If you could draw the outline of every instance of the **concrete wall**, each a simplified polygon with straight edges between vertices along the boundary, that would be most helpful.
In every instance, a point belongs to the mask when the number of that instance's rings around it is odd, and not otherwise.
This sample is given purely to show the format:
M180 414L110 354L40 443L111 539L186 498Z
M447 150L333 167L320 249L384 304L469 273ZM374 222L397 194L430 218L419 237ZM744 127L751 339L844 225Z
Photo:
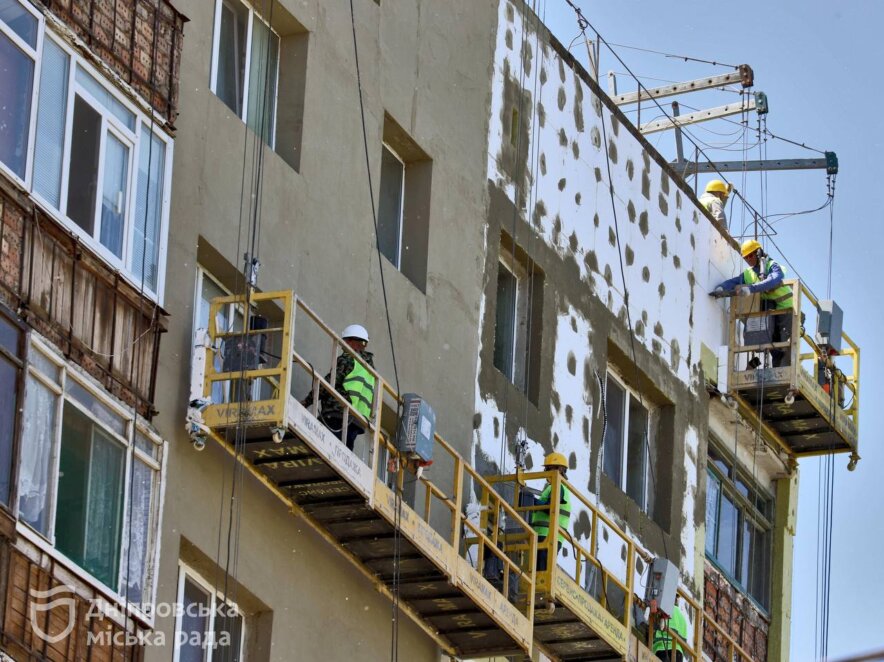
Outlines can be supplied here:
M539 467L544 454L554 449L569 457L570 479L587 493L599 493L602 505L653 553L666 555L680 564L684 579L699 595L703 576L702 531L705 513L700 482L704 474L708 400L700 367L701 345L716 349L725 342L725 308L705 295L740 267L733 241L702 212L691 190L674 179L663 159L630 125L567 52L520 2L500 1L498 10L487 173L490 200L474 436L475 460L490 470L514 468L512 440L520 429L529 437L528 467ZM541 341L532 351L541 354L538 398L529 401L492 365L498 258L502 230L545 272ZM626 381L659 409L651 453L657 497L648 516L604 475L596 475L603 432L597 372L604 381L606 366L615 365ZM575 534L588 536L587 521L575 513ZM629 321L620 264L621 253L629 297ZM620 549L600 552L617 560ZM615 222L608 186L614 189Z
M433 161L426 294L383 260L401 390L427 393L437 410L440 432L464 450L468 449L477 351L480 295L484 260L485 162L492 49L487 30L496 23L492 7L469 0L361 0L355 3L373 187L377 199L384 118L387 113ZM296 161L264 149L259 256L262 264L259 285L264 290L293 288L335 329L357 321L369 328L378 369L392 380L393 366L381 292L363 148L348 2L285 0L274 7L276 23L284 10L308 32L301 149ZM220 514L229 500L231 459L215 447L195 454L183 432L189 382L196 255L217 255L238 268L247 244L248 218L240 222L241 182L251 183L254 137L209 89L214 2L190 0L179 7L188 17L181 73L181 114L177 123L174 184L165 305L172 316L161 356L157 426L170 442L158 601L174 600L178 561L183 545L217 561ZM247 479L237 500L242 510L236 581L273 613L271 660L354 660L386 655L390 644L390 603L321 540L257 484ZM435 659L436 647L422 631L405 621L400 632L400 650L407 659ZM167 618L157 624L171 637L173 623ZM148 662L169 657L148 650ZM220 276L223 264L207 265ZM292 108L282 103L278 111L284 115Z

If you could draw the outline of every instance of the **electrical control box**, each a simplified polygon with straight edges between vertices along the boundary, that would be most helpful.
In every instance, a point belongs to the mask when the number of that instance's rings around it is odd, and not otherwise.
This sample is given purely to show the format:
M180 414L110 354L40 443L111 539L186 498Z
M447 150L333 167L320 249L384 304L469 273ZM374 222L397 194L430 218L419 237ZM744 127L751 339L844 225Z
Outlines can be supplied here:
M817 327L815 336L815 340L818 345L826 347L836 353L840 353L841 348L843 313L839 306L832 300L823 300L818 302L818 308Z
M773 339L773 318L767 315L746 318L743 333L744 345L766 345L772 343Z
M412 458L427 462L432 461L435 424L435 412L430 406L420 395L406 392L403 396L403 408L397 440L398 450Z
M645 601L649 603L655 601L658 609L668 617L672 615L675 602L679 578L677 567L667 559L659 557L654 559L651 565L647 582Z

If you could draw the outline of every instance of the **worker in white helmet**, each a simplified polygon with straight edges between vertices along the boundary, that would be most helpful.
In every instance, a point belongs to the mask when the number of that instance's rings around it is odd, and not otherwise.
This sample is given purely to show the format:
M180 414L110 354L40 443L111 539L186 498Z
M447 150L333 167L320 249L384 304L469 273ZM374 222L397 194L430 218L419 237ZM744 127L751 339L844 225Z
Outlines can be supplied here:
M700 196L699 200L716 221L726 225L727 220L724 208L727 202L731 189L730 185L719 179L714 179L707 184L704 193Z
M352 323L343 330L342 337L345 343L360 357L361 361L356 360L350 352L342 351L337 360L334 385L336 391L349 401L350 407L345 442L349 450L353 450L356 437L363 433L365 429L359 417L370 419L373 405L375 381L374 375L366 366L373 367L373 354L366 350L370 337L364 326ZM319 397L320 412L319 419L336 435L341 439L344 415L342 403L325 389L321 387ZM301 404L309 407L313 402L313 390ZM325 381L330 382L330 373L325 376Z

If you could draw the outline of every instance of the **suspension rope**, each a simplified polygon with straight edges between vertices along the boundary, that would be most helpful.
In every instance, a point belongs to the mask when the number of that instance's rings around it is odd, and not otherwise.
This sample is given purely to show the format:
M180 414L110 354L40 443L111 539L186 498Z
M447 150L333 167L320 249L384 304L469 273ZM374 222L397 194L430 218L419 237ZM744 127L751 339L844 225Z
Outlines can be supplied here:
M602 129L602 139L605 147L604 149L608 182L608 190L610 197L621 278L624 291L624 303L629 331L634 377L635 382L638 383L638 368L637 353L635 345L635 335L631 319L629 292L626 280L623 252L620 236L616 202L605 118L601 116L600 121ZM654 464L652 460L648 433L646 428L643 435L647 463L651 480L652 493L656 493L656 478ZM665 557L669 557L666 535L661 532L661 536ZM638 391L641 406L646 409L642 393ZM603 438L600 451L603 452L604 442ZM571 0L565 0L572 5Z
M679 59L688 62L695 62L730 68L735 70L739 70L739 65L734 65L712 60L703 59L694 57L669 53L646 48L620 44L611 43L610 46L660 55L673 59ZM569 0L566 0L574 9L575 5Z
M396 353L386 285L375 201L366 123L362 80L353 0L349 3L356 78L363 146L372 223L375 236L375 245L388 337L390 346L397 398L397 405L394 434L398 436L402 405L399 395L401 391ZM392 584L391 653L391 662L397 662L399 649L400 595L402 532L401 534L402 498L401 489L396 485L394 491L395 499L393 575ZM404 468L400 462L399 471L404 472ZM375 424L380 425L379 419Z
M139 294L139 308L134 327L135 340L131 348L130 363L130 373L134 378L138 341L154 327L157 316L157 308L155 304L148 329L142 333L137 332L144 318L144 306L147 259L147 232L151 203L151 176L153 161L154 130L156 125L156 111L153 105L156 88L156 55L158 46L159 26L159 5L154 10L152 56L149 83L150 94L149 103L150 120L148 134L147 179L145 188L144 230L142 237ZM128 642L130 618L130 585L132 569L133 527L135 472L137 457L135 452L139 417L137 407L138 398L134 398L132 405L132 419L127 458L129 462L127 524L126 567L123 591L124 595L124 631ZM128 655L124 644L124 659L134 660L136 649L130 646ZM144 608L143 601L145 587L140 580L142 594L139 598L139 608ZM145 564L150 562L145 552ZM162 213L161 205L156 209ZM115 639L112 648L116 649ZM149 507L153 505L152 498Z
M252 341L252 295L257 287L263 202L263 168L267 147L264 140L268 119L268 90L270 82L270 57L274 8L274 0L267 0L271 6L268 13L263 6L260 16L267 16L267 39L256 57L264 59L263 84L259 86L261 93L259 124L252 136L250 203L244 208L244 200L248 142L251 132L247 119L243 126L244 134L238 240L239 253L244 217L249 220L246 242L248 249L243 258L242 281L237 273L237 291L241 285L244 298L240 343L244 344ZM235 618L228 605L238 603L239 584L237 580L245 491L245 472L246 422L241 408L253 398L250 390L256 386L260 388L260 381L253 384L246 378L247 368L244 351L239 358L239 378L228 385L230 398L235 398L239 408L234 437L234 450L231 461L232 473L227 512L225 557L221 597L224 603L223 628L229 628L231 619ZM232 647L226 647L221 654L223 662L238 661L240 652ZM250 20L262 20L256 10ZM235 309L229 321L232 327L236 316Z
M525 193L521 182L526 173L524 167L521 172L517 172L514 181L514 195L510 234L510 254L512 261L513 275L516 285L510 301L506 302L509 308L509 316L506 321L513 334L512 354L508 368L512 375L512 382L516 382L515 367L515 326L517 311L517 296L518 282L516 258L517 224L521 198ZM504 389L504 399L501 415L501 435L498 459L499 472L507 474L507 426L509 410L508 389ZM515 164L519 164L522 151L522 135L521 126L523 118L524 93L520 93L516 120L519 124L510 128L516 131L516 143ZM522 17L521 51L525 53L528 43L528 6L526 0ZM525 58L519 57L519 89L525 91ZM527 386L527 374L525 383Z
M543 83L540 73L545 64L545 49L540 46L540 30L538 25L535 29L535 52L540 52L539 66L535 66L532 96L532 109L531 122L532 128L530 149L531 155L529 202L526 213L530 214L537 199L537 185L540 149L538 137L539 131L537 117L539 103L543 96ZM525 393L522 403L522 418L521 422L524 427L526 441L527 437L528 403L531 390L533 338L533 320L536 312L533 308L535 285L535 263L532 257L534 253L538 232L529 232L530 252L528 256L528 284L526 332L527 331L524 385ZM546 22L546 0L543 0L543 17L537 16L537 0L534 0L533 12L541 24ZM520 440L514 440L517 446L516 453L518 458ZM540 91L538 95L538 79L540 79Z

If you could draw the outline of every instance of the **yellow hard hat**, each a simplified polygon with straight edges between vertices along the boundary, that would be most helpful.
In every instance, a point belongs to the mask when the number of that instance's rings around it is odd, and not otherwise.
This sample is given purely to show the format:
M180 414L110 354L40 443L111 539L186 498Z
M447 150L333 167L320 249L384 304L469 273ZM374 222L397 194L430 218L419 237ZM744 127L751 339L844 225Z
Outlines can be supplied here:
M544 467L562 467L566 469L568 468L568 464L566 459L564 455L560 453L554 452L547 455L544 459Z
M762 248L761 244L755 239L751 239L743 242L741 249L741 254L744 258L751 254L753 254L757 251Z
M708 193L722 193L729 196L729 188L727 184L723 181L718 179L714 179L709 182L706 186L705 191Z

